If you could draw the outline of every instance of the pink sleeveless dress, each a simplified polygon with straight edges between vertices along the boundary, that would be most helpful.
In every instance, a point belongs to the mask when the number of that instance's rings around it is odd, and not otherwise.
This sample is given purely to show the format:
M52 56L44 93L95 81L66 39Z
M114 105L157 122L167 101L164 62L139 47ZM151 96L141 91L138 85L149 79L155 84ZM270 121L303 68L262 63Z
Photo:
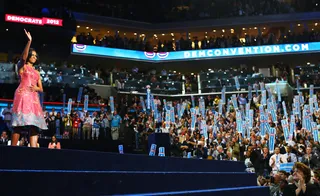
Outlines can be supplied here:
M31 126L35 126L41 129L48 129L46 123L44 119L44 114L40 103L39 96L38 92L33 92L28 88L32 85L36 86L38 81L40 77L39 73L32 67L24 64L24 70L22 74L19 75L21 80L19 85L15 92L13 103L12 114L12 126L14 127Z

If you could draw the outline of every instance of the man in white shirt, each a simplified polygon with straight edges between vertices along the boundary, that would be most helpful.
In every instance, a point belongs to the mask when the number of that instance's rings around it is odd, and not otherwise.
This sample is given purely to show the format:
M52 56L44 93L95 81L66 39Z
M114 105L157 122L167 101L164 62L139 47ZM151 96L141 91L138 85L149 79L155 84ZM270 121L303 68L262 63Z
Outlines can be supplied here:
M287 163L287 159L281 154L280 153L280 149L281 148L277 147L275 148L275 152L271 157L269 161L269 166L273 169L271 170L275 173L277 173L277 170L278 172L280 168L280 164L283 163Z
M87 112L84 114L86 115L81 118L81 119L83 123L82 132L82 137L85 141L86 140L91 138L91 133L92 125L93 121L88 112Z

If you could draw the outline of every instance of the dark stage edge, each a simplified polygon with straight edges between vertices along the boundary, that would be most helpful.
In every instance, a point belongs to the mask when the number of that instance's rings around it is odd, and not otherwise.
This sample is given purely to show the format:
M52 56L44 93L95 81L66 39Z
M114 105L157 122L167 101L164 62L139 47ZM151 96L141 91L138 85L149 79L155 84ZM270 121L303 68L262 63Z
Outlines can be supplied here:
M269 190L264 188L256 187L256 178L255 174L244 173L244 162L215 161L162 157L152 157L141 155L120 154L71 150L34 149L22 147L7 147L2 146L0 149L0 183L5 187L0 195L94 195L159 195L254 195L265 196L269 195ZM12 189L13 186L20 188Z

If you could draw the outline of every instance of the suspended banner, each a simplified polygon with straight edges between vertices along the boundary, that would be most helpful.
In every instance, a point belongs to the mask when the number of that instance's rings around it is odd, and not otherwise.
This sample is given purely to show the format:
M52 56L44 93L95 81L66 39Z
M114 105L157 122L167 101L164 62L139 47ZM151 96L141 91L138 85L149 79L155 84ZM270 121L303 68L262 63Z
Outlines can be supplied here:
M177 51L173 52L145 52L133 50L119 49L79 44L72 44L72 54L85 55L105 57L109 57L123 59L128 59L132 60L141 61L154 62L154 63L166 61L168 62L173 61L190 60L207 59L211 59L243 57L267 55L269 56L273 54L290 54L311 52L315 52L320 51L320 42L314 42L310 43L284 44L278 45L274 45L252 46L246 47L224 48L211 49L199 50Z

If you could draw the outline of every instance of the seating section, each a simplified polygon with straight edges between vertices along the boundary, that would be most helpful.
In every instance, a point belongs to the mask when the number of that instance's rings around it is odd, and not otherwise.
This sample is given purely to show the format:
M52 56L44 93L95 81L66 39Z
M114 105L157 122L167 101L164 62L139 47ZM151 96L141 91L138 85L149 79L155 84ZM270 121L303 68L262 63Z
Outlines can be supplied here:
M267 188L256 188L256 175L244 172L245 167L243 162L216 161L162 157L152 157L141 155L81 151L65 150L35 149L16 147L12 147L0 146L0 152L2 159L0 166L0 179L6 179L3 186L9 186L12 181L19 185L19 189L5 189L4 195L15 195L28 193L40 193L44 195L106 195L129 194L152 195L209 195L235 195L233 194L241 195L254 193L263 196L267 196L269 193Z
M294 69L294 74L300 78L300 86L304 87L306 85L309 87L310 84L312 84L316 87L320 86L320 80L319 75L320 69L319 67L314 65L309 65L311 66L299 66Z
M184 74L173 71L163 71L160 73L150 72L148 73L143 73L115 72L113 74L114 84L120 83L118 89L126 92L137 91L142 93L146 93L146 86L150 85L152 93L159 94L182 94L183 84L186 93L198 93L198 89L197 74L193 73L186 73ZM248 89L249 84L253 84L261 82L269 83L271 82L275 82L277 78L275 77L266 76L245 68L241 69L231 69L219 69L203 71L199 73L200 77L201 89L201 93L220 92L225 85L227 91L234 91L236 90L234 77L237 76L239 80L241 90L242 89Z
M157 94L180 94L182 90L182 75L177 73L159 74L154 74L150 72L149 74L139 73L118 72L114 72L113 75L114 83L119 83L117 82L123 83L124 88L121 89L121 90L129 92L131 91L146 92L146 86L149 85L154 93ZM197 86L196 82L194 82L194 85Z
M66 85L70 87L79 87L79 85L94 84L102 84L105 82L101 78L97 78L94 73L92 73L84 67L74 68L62 67L58 68L53 65L48 65L43 64L35 66L35 67L40 73L44 86L57 86ZM15 65L10 63L0 63L0 69L1 73L0 78L1 83L13 83L18 81L16 76L15 69Z
M274 77L267 77L262 74L256 73L255 74L252 70L244 69L227 69L223 70L219 69L221 70L210 70L206 72L200 73L201 88L203 93L216 92L221 92L223 86L226 86L226 91L233 91L237 90L236 87L234 77L237 76L239 81L240 87L241 89L245 89L248 90L249 83L251 86L256 83L263 82L267 83L274 82L278 78Z

